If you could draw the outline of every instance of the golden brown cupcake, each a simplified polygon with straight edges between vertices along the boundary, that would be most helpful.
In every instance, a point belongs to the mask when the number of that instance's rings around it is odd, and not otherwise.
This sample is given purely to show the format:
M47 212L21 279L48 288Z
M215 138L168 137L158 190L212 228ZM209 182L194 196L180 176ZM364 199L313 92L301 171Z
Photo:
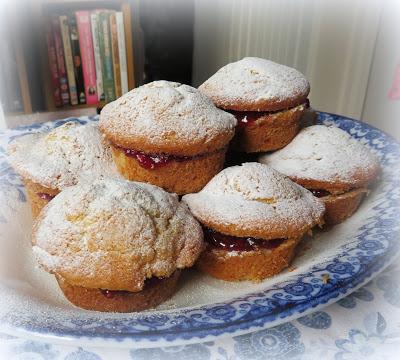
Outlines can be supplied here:
M247 57L239 61L228 64L220 69L200 86L199 90L209 97L214 103L218 107L234 114L238 121L236 133L232 146L233 150L250 153L280 149L289 143L299 131L301 124L301 118L308 105L307 97L310 89L307 79L297 70L268 60L254 57Z
M182 200L187 203L191 211L203 226L207 247L197 262L197 266L203 271L217 278L230 281L249 280L258 281L278 273L288 266L293 257L296 246L305 233L318 224L322 224L324 209L323 203L309 192L268 166L256 163L246 163L242 165L226 168L216 176L198 193L185 195Z
M47 271L55 275L61 289L68 300L77 306L90 310L124 312L138 311L153 307L164 301L174 293L181 269L192 266L203 248L203 234L200 226L190 213L186 205L180 203L176 195L170 194L153 185L116 179L104 179L89 183L84 182L66 189L56 196L41 212L34 225L32 240L33 251L40 265Z
M36 217L44 206L57 194L66 187L77 184L80 180L87 180L110 176L120 177L112 160L111 150L108 144L103 138L96 123L89 123L84 125L74 122L68 122L63 125L54 129L47 133L38 133L25 135L13 141L9 146L8 150L10 163L18 174L22 176L25 185L33 216Z
M100 127L111 144L115 162L120 173L126 178L130 180L147 182L161 187L168 191L183 194L198 191L222 168L228 144L234 135L236 120L232 115L216 108L210 100L196 89L189 86L167 81L156 81L137 88L124 95L120 98L104 107L100 115Z
M380 168L378 159L369 149L344 131L334 126L315 125L302 130L288 146L272 154L267 154L260 156L259 161L272 167L291 178L292 180L308 189L325 203L326 208L325 219L326 224L337 224L342 222L353 214L357 209L364 196L368 193L368 185L377 178Z

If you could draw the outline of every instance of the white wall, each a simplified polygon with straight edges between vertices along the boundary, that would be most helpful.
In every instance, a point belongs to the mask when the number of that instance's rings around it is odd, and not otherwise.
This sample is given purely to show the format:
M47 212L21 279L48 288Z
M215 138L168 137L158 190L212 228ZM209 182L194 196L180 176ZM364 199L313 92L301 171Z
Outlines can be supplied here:
M392 1L387 3L382 14L381 23L377 40L365 102L364 110L362 116L363 120L386 131L400 140L400 95L398 91L396 96L389 96L390 89L394 86L396 71L400 71L400 1ZM396 85L400 88L400 82Z
M199 85L220 67L229 62L237 60L245 56L260 56L298 69L306 75L311 84L311 103L314 108L359 118L362 112L378 29L381 10L384 2L379 0L267 0L196 0L194 65L193 78L194 85Z

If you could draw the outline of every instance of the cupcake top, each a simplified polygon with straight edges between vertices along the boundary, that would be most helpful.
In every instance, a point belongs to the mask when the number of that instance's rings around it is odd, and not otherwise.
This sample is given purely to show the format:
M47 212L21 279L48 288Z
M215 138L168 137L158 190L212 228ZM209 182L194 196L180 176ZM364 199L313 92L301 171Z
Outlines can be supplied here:
M46 133L28 134L13 141L9 146L8 150L10 163L20 175L46 187L60 190L86 179L93 179L106 176L118 176L112 157L110 148L103 138L96 123L89 123L84 125L74 122L68 122Z
M228 64L220 69L200 86L199 90L211 98L214 103L220 108L238 111L274 111L287 109L298 105L306 101L310 88L309 84L306 78L297 70L268 60L255 57L247 57L239 61Z
M113 290L139 291L143 288L146 278L157 277L169 277L175 270L193 265L203 247L203 231L184 204L180 203L176 195L170 194L153 185L116 179L105 179L87 183L82 183L68 188L56 196L44 209L36 221L34 226L32 239L33 251L40 265L49 272L56 274L72 285Z
M235 166L225 169L213 178L199 193L185 195L182 200L187 203L194 216L203 224L219 232L240 237L252 237L262 239L296 238L302 235L316 224L322 223L322 218L325 209L323 203L310 192L268 166L257 163L245 163L240 166Z
M345 191L355 188L363 187L377 176L380 168L378 159L367 147L352 137L346 132L334 126L315 125L305 128L295 137L293 141L284 148L273 153L260 156L259 161L269 165L298 183L311 189L324 189L333 191L340 190Z
M130 149L138 150L152 154L157 154L161 153L186 156L208 153L226 147L234 134L236 123L234 116L219 109L204 95L195 88L175 82L161 81L155 81L132 90L113 102L106 105L102 110L100 116L100 128L114 145Z

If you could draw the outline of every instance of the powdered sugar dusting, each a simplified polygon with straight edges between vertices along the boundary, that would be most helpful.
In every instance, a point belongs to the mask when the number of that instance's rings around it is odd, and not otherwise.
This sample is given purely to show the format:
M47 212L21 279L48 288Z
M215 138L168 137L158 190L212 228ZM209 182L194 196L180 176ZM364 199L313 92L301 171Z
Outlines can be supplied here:
M180 203L176 195L170 194L153 185L116 179L104 179L69 187L54 198L46 207L35 225L33 237L33 250L39 262L44 268L61 276L71 284L93 288L136 291L142 289L145 279L154 276L170 276L176 269L191 266L198 256L203 247L203 236L201 228L184 204Z
M248 236L252 236L252 228L265 226L275 232L276 228L282 229L282 237L284 237L286 224L297 226L301 229L305 226L311 227L319 221L324 211L323 204L309 192L268 166L256 163L245 163L240 166L236 166L225 169L213 178L199 193L186 195L183 198L194 215L201 221L207 222L210 218L224 224L238 226L249 230Z
M309 91L309 84L305 76L295 69L264 59L253 57L247 57L239 61L228 64L219 70L198 88L212 99L217 98L222 98L229 102L242 101L251 103L260 100L282 101L302 95L306 97Z
M26 135L14 141L9 147L9 153L10 161L17 172L33 181L50 188L62 190L66 187L76 184L80 181L93 179L108 176L119 176L113 162L110 148L100 132L97 123L91 123L83 125L73 122L69 122L46 133L38 133Z
M183 84L165 81L155 81L132 90L115 101L106 105L100 115L100 126L108 132L120 136L127 135L140 138L146 138L146 142L156 145L174 144L178 141L190 143L212 143L213 139L223 133L231 133L233 137L236 120L234 116L215 107L211 100L194 88Z
M304 128L294 139L291 143L284 148L273 153L260 156L259 160L260 162L271 166L280 172L288 176L303 179L307 179L332 182L339 181L351 184L361 175L368 178L373 171L374 173L379 165L377 157L365 146L352 137L344 131L334 126L315 125L310 127Z

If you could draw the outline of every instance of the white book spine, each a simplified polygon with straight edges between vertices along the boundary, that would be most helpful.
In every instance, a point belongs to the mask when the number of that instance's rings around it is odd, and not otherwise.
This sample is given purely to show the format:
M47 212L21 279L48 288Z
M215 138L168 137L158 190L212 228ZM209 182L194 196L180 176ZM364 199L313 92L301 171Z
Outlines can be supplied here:
M120 64L121 82L121 86L122 94L128 93L128 77L127 66L126 51L125 36L123 16L123 12L117 12L116 15L117 32L118 42L119 56Z
M100 101L104 100L105 95L104 94L103 82L102 67L100 51L99 39L98 18L98 13L91 13L91 23L92 37L94 54L96 74L96 80L98 99Z
M77 91L75 77L74 68L70 38L69 34L68 17L66 16L59 16L59 20L62 40L63 44L65 64L67 73L68 83L70 95L70 101L72 105L77 105L78 103Z

